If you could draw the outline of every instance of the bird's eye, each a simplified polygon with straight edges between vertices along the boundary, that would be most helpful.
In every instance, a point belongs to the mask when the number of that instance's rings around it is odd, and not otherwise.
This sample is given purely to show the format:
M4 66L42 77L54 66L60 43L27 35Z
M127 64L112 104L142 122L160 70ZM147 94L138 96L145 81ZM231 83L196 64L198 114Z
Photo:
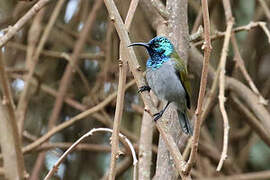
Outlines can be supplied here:
M161 45L158 44L154 44L154 47L157 48Z

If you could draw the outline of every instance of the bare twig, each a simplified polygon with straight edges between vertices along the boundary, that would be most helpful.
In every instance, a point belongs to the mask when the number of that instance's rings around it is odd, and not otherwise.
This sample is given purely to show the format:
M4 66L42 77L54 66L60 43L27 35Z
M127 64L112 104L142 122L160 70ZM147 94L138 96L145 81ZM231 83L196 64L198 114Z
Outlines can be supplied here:
M58 160L54 165L53 167L46 176L44 180L46 180L50 178L56 172L57 172L59 166L64 160L69 153L73 151L76 146L87 137L93 135L93 133L98 132L114 132L110 129L106 128L95 128L89 131L89 132L85 134L80 138L67 150L65 152ZM131 143L125 136L120 133L119 134L120 138L122 138L128 145L130 149L133 159L134 170L134 174L136 174L136 171L137 159L135 151Z
M257 22L250 22L249 24L235 28L231 31L235 33L236 33L244 31L249 31L254 28L258 27L258 26L262 28L262 25L266 23L265 22L259 21ZM219 38L221 38L225 36L226 32L218 32L218 31L213 34L215 35L211 35L211 40L215 40ZM204 44L204 40L197 42L192 45L197 46ZM266 29L265 33L268 34L269 34L269 31ZM269 36L267 34L268 39L269 39Z
M220 161L217 168L217 171L220 171L223 163L227 157L228 141L229 130L229 126L228 117L226 112L224 102L225 104L225 67L226 63L227 53L229 46L230 37L233 24L233 21L229 21L227 27L227 31L226 29L227 34L224 41L221 58L220 61L220 66L219 83L219 100L220 110L222 114L224 123L224 133L223 144L223 148Z
M192 147L189 159L184 169L185 173L189 174L192 166L195 161L198 147L198 145L200 134L201 119L203 100L204 102L204 97L206 89L208 70L208 65L212 47L211 48L210 29L210 25L208 8L208 4L207 0L203 0L201 1L202 5L202 7L204 26L204 33L205 37L204 52L204 57L200 86L199 95L196 112L195 113L195 119L194 132L192 144Z
M225 72L226 62L229 45L232 30L234 22L232 15L230 3L229 1L223 0L223 4L225 11L225 13L227 24L226 32L221 55L219 67L220 68L219 81L219 104L221 113L223 118L224 126L224 127L223 148L221 156L221 158L217 167L217 171L220 171L222 167L224 161L226 160L227 156L228 145L229 135L229 126L228 117L225 108Z
M225 109L225 82L225 70L227 55L228 52L232 29L234 23L234 19L231 15L230 3L227 1L223 1L223 6L224 6L227 23L227 25L225 37L223 44L222 52L221 54L219 68L220 66L219 83L219 104L221 113L223 118L224 128L223 147L220 160L217 167L217 171L220 171L222 167L224 161L226 160L227 156L228 147L229 135L229 122L227 113Z
M1 36L0 43L0 48L6 44L23 26L41 9L48 4L51 0L40 0L18 21L17 22L15 25L9 28L7 33L2 37Z
M119 84L118 88L117 97L116 107L114 120L112 138L112 145L111 160L110 167L109 180L114 180L115 178L115 170L116 158L118 155L118 151L119 147L118 146L119 142L118 137L123 111L125 92L126 81L126 77L128 66L127 64L126 49L121 42L120 44L120 48L119 71ZM137 0L132 0L129 8L125 22L125 27L128 31L130 27L132 21L139 1Z

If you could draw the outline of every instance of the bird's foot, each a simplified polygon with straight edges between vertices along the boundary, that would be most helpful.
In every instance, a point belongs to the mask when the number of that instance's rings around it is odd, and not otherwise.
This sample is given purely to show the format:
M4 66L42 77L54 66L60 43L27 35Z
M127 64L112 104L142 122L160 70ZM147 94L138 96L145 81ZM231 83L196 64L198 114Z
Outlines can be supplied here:
M146 85L147 86L141 86L138 91L138 93L140 93L144 91L146 91L150 92L151 88L150 87Z
M162 116L164 112L163 110L153 115L154 116L154 120L155 122L162 117Z

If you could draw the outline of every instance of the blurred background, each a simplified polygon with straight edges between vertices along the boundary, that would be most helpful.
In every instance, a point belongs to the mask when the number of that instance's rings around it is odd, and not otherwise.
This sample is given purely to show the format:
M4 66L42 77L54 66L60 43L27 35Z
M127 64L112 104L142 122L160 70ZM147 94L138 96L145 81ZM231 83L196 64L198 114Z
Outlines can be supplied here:
M15 104L19 130L22 135L22 145L26 146L45 134L48 130L60 124L68 121L78 114L99 104L105 102L99 110L55 134L46 142L34 149L24 154L25 168L31 179L43 179L48 171L68 147L80 137L93 128L104 127L112 128L116 102L116 94L118 85L119 51L119 38L104 4L98 0L64 0L61 8L56 9L58 1L52 1L27 23L2 49L3 56ZM229 117L230 129L228 159L220 173L215 171L222 148L223 138L223 123L221 114L217 103L210 111L203 126L203 130L206 135L201 138L211 142L212 151L204 147L199 146L199 155L192 176L197 179L270 170L270 147L257 134L251 125L246 123L247 116L233 98L233 94L226 90L226 109ZM106 179L110 164L110 133L96 133L81 144L67 158L61 165L54 179L76 180ZM267 100L270 96L270 46L268 37L259 25L236 33L237 43L247 71L261 94ZM137 152L144 107L131 73L128 71L127 80L128 87L126 92L121 130L133 143ZM235 0L231 2L233 14L235 18L235 28L248 25L252 22L264 21L269 29L270 16L269 11L270 1L256 0ZM17 22L37 1L0 0L0 39L6 32L7 28ZM146 42L156 36L156 30L152 24L152 19L147 15L148 11L143 0L139 4L129 34L132 42L139 41ZM222 1L208 0L212 34L225 31L226 23ZM201 6L199 0L188 0L188 24L190 34L196 32L202 21L198 18ZM117 179L132 179L133 168L130 153L126 151L125 155L121 155L117 164ZM230 45L226 68L226 75L237 79L249 87L247 82L236 65L234 57L235 53ZM219 63L224 38L220 37L213 40L212 45L211 65L216 68ZM195 111L200 78L192 69L192 65L188 64L193 90L191 114ZM46 27L55 11L60 11L39 55L36 54ZM81 52L75 54L82 30L88 18L93 18ZM159 137L158 131L154 129L151 177L155 176L157 153L157 148ZM124 20L128 9L130 0L114 0ZM144 49L136 48L136 54L143 68L147 58ZM60 105L56 105L56 98L61 96L61 88L64 84L68 90L63 95L64 102ZM25 93L26 79L27 75L34 66L34 72L29 87ZM189 43L202 52L200 38ZM244 108L250 112L259 123L258 119L244 103ZM68 69L68 63L73 59L77 60ZM53 112L60 106L59 114ZM269 114L269 105L264 105ZM66 84L63 76L70 82ZM0 179L4 179L3 174L0 173ZM266 130L270 139L269 129ZM122 149L125 153L125 148L121 145ZM38 60L35 65L36 56Z

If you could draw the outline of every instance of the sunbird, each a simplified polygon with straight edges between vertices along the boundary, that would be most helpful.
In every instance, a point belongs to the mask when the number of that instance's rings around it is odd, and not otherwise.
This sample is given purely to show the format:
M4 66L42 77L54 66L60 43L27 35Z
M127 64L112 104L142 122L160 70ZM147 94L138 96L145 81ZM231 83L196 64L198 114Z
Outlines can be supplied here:
M181 127L184 133L188 135L192 135L194 133L187 115L187 107L189 110L191 105L190 96L191 88L188 76L187 68L184 61L180 57L176 51L173 44L165 37L158 36L145 43L139 42L130 44L129 47L134 46L141 46L145 47L149 55L149 57L146 63L146 78L148 85L139 88L139 92L148 91L152 90L155 94L160 100L165 100L167 103L163 109L158 113L154 114L154 122L161 118L165 110L166 110L170 103L174 103L177 108L178 116Z

